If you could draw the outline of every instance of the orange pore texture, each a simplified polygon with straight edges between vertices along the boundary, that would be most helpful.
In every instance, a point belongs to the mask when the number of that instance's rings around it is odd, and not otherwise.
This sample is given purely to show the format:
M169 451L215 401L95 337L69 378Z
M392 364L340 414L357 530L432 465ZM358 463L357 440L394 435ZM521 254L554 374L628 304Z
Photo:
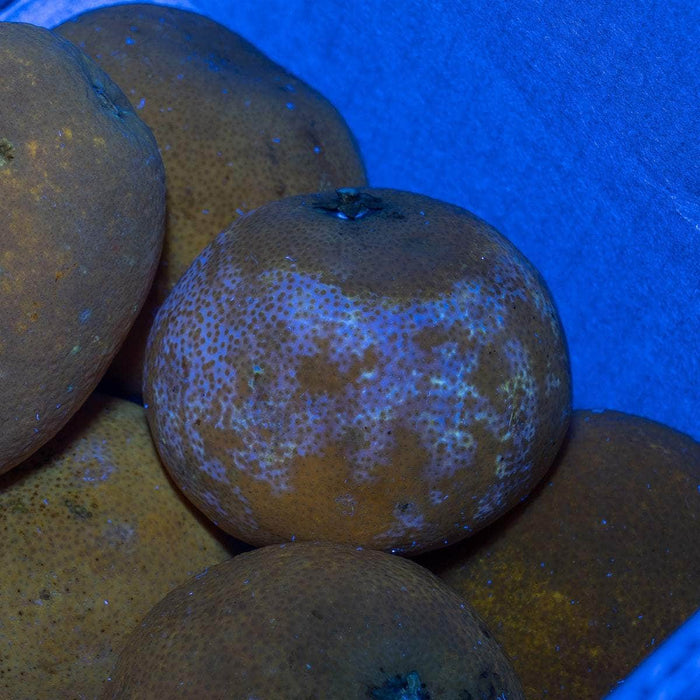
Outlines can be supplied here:
M369 207L367 215L346 219L333 210L336 193L294 197L267 205L238 221L199 256L162 308L150 339L145 386L148 415L159 452L178 485L218 526L255 545L294 539L323 539L412 553L455 541L493 520L527 494L550 465L563 438L570 414L570 373L565 340L553 302L540 276L516 249L496 231L466 211L423 196L391 190L362 190Z
M151 610L125 646L103 698L387 698L502 698L522 700L522 690L508 660L469 605L429 572L409 560L383 553L330 544L292 543L258 549L209 568L168 595ZM422 694L401 692L397 683L411 675L422 685Z
M141 4L123 4L94 9L60 25L56 31L76 44L97 62L123 90L142 119L151 127L160 147L167 175L167 223L163 254L149 300L110 374L116 390L141 393L143 354L154 314L190 263L219 232L242 213L283 196L346 186L367 184L364 166L354 139L342 116L321 94L277 64L236 33L202 15L176 8Z
M243 547L242 543L228 542L184 500L162 469L150 437L143 408L127 401L93 394L62 432L25 463L0 478L0 697L16 700L95 699L123 642L147 611L170 590L207 565L221 562Z
M106 370L144 302L157 265L164 229L165 189L163 165L154 138L118 88L99 67L67 41L31 24L0 22L0 235L0 378L3 384L0 405L0 473L15 466L55 435L85 400Z
M697 544L700 520L700 442L654 421L614 411L575 411L570 432L553 467L528 500L470 540L419 559L474 605L509 653L530 699L604 698L648 654L695 611L700 603L700 548Z

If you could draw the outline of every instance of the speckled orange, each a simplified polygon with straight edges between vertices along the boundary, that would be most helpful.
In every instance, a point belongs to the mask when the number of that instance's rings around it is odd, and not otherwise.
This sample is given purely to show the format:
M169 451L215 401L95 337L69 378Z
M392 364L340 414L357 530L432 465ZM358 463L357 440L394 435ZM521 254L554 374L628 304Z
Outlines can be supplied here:
M103 698L275 698L414 699L497 698L515 700L523 697L520 685L505 655L470 606L428 571L410 561L389 554L331 544L294 543L257 549L204 571L168 595L151 610L127 642Z
M153 136L109 77L70 43L37 26L0 22L0 229L3 241L0 250L0 474L15 466L55 435L81 405L103 375L143 304L156 268L164 230L165 190L163 165Z
M93 395L63 431L29 460L0 479L0 697L15 700L95 699L124 640L148 610L165 594L204 567L222 561L242 549L242 544L222 537L180 495L165 474L155 453L142 407L120 399Z
M113 389L141 395L144 345L156 311L189 264L218 233L243 212L284 196L344 186L367 184L364 167L352 135L340 114L322 95L269 59L235 32L201 15L173 7L139 4L98 7L58 26L55 31L77 44L109 73L130 99L137 112L154 131L166 166L168 219L163 256L149 301L109 375Z
M573 413L572 429L553 470L525 503L468 542L418 559L472 603L510 653L529 699L601 698L700 606L700 443L666 426L636 416L612 411L597 412L577 410Z
M563 331L552 298L538 272L502 235L467 211L424 196L393 190L363 189L293 197L266 205L237 221L198 257L161 309L149 342L145 390L149 420L161 458L185 494L223 529L257 546L292 539L337 541L414 554L460 539L504 513L528 492L551 465L570 417L570 369Z

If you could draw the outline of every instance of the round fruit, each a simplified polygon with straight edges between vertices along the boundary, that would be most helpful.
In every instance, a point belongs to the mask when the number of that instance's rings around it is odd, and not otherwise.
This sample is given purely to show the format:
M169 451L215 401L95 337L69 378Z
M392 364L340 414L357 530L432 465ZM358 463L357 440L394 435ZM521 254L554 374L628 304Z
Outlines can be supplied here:
M93 394L65 429L24 464L0 478L0 591L0 697L17 699L96 698L124 640L150 608L169 591L207 565L223 561L242 548L239 543L225 541L179 494L162 469L152 444L142 406Z
M150 337L145 382L149 421L162 459L179 486L219 527L258 546L292 539L336 541L415 554L462 538L502 514L527 494L551 464L563 438L570 416L570 369L564 334L549 292L533 266L498 232L465 210L416 194L384 189L347 190L299 196L268 204L234 223L198 257L162 307Z
M24 460L59 431L97 385L141 308L156 269L164 228L165 192L163 165L153 136L108 76L72 44L46 30L27 24L0 23L0 172L2 248L0 252L0 378L3 384L0 405L0 473Z
M96 8L58 26L55 31L81 47L120 85L142 118L151 127L160 147L167 174L167 225L163 255L149 300L109 373L112 388L134 394L141 394L143 360L147 336L156 312L178 279L201 250L238 215L269 201L289 195L366 183L365 171L355 141L340 114L323 96L276 64L240 36L204 16L176 8L142 4L127 4Z
M521 687L505 655L469 605L425 569L408 560L385 553L330 544L290 543L251 551L204 571L166 596L148 614L124 647L103 698L380 698L384 699L493 698L522 699Z
M698 608L700 584L700 549L697 542L700 517L700 443L672 429L649 420L617 412L574 411L571 432L550 474L525 503L468 542L421 558L424 563L472 603L510 653L529 698L602 698L669 634Z

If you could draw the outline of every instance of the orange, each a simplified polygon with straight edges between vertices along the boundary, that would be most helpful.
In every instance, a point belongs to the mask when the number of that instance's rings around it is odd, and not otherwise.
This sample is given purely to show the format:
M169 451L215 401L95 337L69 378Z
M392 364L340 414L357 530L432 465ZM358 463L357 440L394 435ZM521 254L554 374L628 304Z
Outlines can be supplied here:
M148 610L170 590L207 565L221 562L242 548L240 543L221 537L181 496L163 472L150 438L143 408L127 401L93 394L64 430L26 462L0 478L0 697L15 700L96 698L124 640Z
M224 228L239 215L269 201L289 195L346 185L365 185L365 171L355 140L341 115L321 94L281 67L236 33L204 16L177 8L142 4L123 4L93 9L58 26L55 31L75 43L108 72L128 96L139 115L152 128L164 160L167 177L167 224L163 255L149 300L109 374L111 390L134 395L141 393L143 356L152 319L167 295L194 258Z
M698 608L700 601L700 549L698 545L698 522L700 518L700 443L664 425L632 415L611 411L575 411L570 435L550 473L527 501L467 543L419 559L472 603L510 653L529 699L602 698Z
M463 698L496 698L518 700L524 695L508 660L469 605L425 569L408 560L379 552L328 544L296 543L257 549L205 570L166 596L148 614L126 644L102 698L205 698L213 700L235 698L313 698L433 700Z
M14 467L53 437L83 403L104 374L140 310L156 270L164 229L165 189L163 165L153 135L135 113L120 90L98 66L67 41L42 28L26 24L0 23L0 228L3 243L0 249L0 376L3 391L0 406L0 473Z
M570 413L570 366L563 331L551 296L539 274L515 247L491 227L463 209L417 194L385 189L348 189L294 197L271 203L238 220L197 258L161 309L150 338L145 382L148 417L162 461L184 493L220 527L255 546L294 539L335 541L413 554L459 540L497 518L527 494L550 466L564 436Z

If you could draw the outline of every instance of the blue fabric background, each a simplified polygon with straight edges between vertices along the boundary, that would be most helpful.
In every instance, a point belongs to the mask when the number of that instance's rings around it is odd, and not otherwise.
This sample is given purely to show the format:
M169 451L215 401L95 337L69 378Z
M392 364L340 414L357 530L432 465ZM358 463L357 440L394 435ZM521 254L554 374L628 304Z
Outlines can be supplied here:
M197 10L233 28L326 95L342 112L359 140L372 184L417 191L467 207L497 227L530 258L546 278L561 312L572 356L575 407L619 409L665 422L700 439L700 47L700 7L697 2L534 0L477 2L406 0L367 2L284 0L192 0L174 4ZM104 3L89 0L53 3L24 0L0 15L52 26L85 8Z

